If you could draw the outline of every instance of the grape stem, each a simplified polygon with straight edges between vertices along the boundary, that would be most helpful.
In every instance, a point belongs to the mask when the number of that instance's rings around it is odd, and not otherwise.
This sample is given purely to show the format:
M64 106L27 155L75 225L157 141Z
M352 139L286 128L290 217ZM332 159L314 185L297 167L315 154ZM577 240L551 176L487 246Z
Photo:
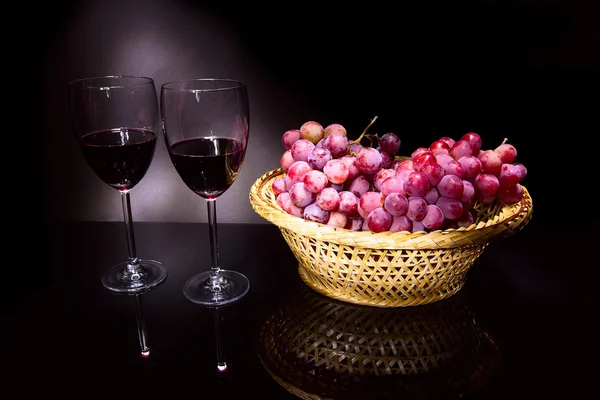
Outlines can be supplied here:
M504 138L503 143L502 141L501 145L507 143L508 139L506 138Z
M350 144L360 144L360 142L366 134L366 133L376 120L377 120L378 116L375 116L367 126L359 137L355 140L350 142Z

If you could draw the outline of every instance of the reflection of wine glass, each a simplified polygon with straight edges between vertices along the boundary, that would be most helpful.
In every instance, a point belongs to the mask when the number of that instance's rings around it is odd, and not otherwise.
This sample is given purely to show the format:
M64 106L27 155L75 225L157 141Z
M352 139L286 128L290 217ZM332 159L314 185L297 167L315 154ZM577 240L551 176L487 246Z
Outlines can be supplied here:
M208 218L211 248L211 268L190 278L184 285L184 294L191 302L211 306L220 306L239 300L248 292L250 285L248 279L239 272L221 269L219 262L216 213L216 199L226 191L235 181L243 163L247 146L249 131L249 104L246 85L242 82L223 79L197 79L163 84L161 90L161 109L164 138L173 164L180 177L193 192L206 200L208 211Z
M327 298L303 286L300 292L274 311L265 319L258 332L258 355L267 372L283 387L296 396L307 399L351 398L356 399L377 399L409 397L413 399L456 398L476 392L488 383L497 364L498 352L491 336L479 327L464 294L459 293L450 298L423 306L399 308L377 308L350 304Z
M121 76L105 76L81 79L70 82L69 87L71 113L74 129L82 152L88 164L100 179L120 192L122 201L129 256L128 260L120 263L106 271L102 279L104 286L112 291L132 294L145 291L158 285L166 278L167 272L160 262L152 260L144 260L137 258L130 201L130 190L137 185L146 173L151 163L156 147L158 120L158 108L156 90L153 79L145 77Z
M136 304L136 318L141 355L144 359L150 356L150 349L148 343L148 334L144 310L142 304L142 294L135 294Z

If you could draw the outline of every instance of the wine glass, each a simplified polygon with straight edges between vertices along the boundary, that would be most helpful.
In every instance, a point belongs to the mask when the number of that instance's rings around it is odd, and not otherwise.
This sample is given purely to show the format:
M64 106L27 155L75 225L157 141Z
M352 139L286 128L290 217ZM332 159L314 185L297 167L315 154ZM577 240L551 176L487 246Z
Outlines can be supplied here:
M71 115L75 133L82 153L88 164L98 177L121 194L129 259L110 268L103 274L102 283L108 289L115 292L132 294L144 292L160 284L167 276L167 270L159 261L137 258L130 199L130 192L146 174L154 155L157 140L158 118L158 102L154 80L148 77L128 76L104 76L79 79L69 83L69 95Z
M235 182L244 161L249 133L249 103L246 84L237 80L207 78L165 83L161 88L160 102L163 132L169 154L175 169L185 184L195 193L206 200L207 206L211 251L211 268L191 277L185 284L183 289L185 297L192 302L208 306L220 306L234 302L240 299L248 292L250 285L248 278L237 271L222 269L219 262L216 210L216 200Z

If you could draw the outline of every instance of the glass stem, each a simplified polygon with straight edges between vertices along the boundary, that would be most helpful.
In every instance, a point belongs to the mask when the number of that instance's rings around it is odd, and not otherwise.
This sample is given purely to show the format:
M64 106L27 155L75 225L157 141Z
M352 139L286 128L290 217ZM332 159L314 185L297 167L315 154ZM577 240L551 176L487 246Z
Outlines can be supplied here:
M211 266L212 276L216 277L220 276L219 258L218 245L217 228L216 213L216 200L207 200L208 218L209 227L211 250Z
M136 311L138 334L141 351L141 355L144 357L148 357L150 351L148 345L148 337L146 323L141 301L141 295L136 294Z
M125 224L129 258L128 267L129 272L134 273L139 267L139 259L137 258L136 251L134 234L129 191L122 191L121 195L123 211Z

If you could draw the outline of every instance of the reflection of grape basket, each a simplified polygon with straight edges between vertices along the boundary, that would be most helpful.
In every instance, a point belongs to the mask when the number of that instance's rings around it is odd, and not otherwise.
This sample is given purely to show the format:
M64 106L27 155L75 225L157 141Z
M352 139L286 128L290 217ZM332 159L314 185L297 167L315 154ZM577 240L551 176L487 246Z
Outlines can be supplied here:
M431 304L414 307L390 309L349 304L330 299L305 287L301 293L269 316L262 325L258 334L258 355L267 372L283 387L292 394L305 399L373 399L394 397L415 399L456 398L479 390L488 383L498 362L498 350L490 335L483 332L475 322L471 310L462 294Z
M510 235L523 228L530 221L532 210L532 199L524 186L522 201L508 206L497 201L490 204L476 204L474 210L477 214L475 223L468 227L441 231L409 233L350 231L308 221L288 214L278 206L271 185L274 179L286 175L280 168L268 172L256 180L250 191L250 201L255 212L278 227L299 263L299 275L305 283L316 291L332 298L356 304L385 307L411 306L429 303L451 296L461 289L466 279L467 272L491 241Z

